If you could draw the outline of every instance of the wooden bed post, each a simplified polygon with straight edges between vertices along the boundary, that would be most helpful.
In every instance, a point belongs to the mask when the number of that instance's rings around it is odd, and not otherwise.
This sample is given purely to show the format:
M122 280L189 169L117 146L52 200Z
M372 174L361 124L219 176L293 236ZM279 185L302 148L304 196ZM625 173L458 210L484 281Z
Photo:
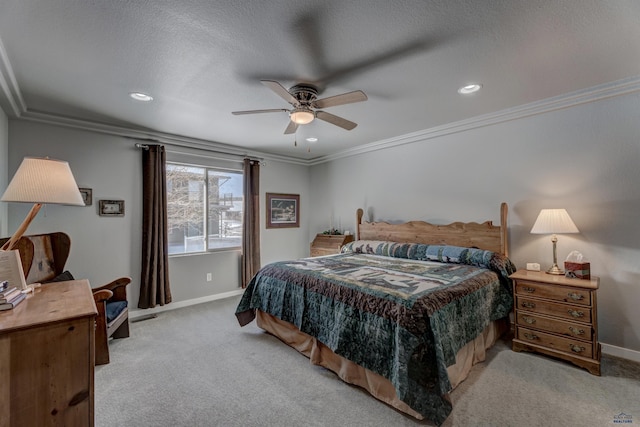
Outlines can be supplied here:
M507 219L508 207L506 201L501 203L500 213L501 241L501 251L504 255L508 257L508 236Z
M356 237L355 235L356 240L359 240L360 236L360 226L362 223L362 218L364 213L363 209L359 208L358 207L356 214Z

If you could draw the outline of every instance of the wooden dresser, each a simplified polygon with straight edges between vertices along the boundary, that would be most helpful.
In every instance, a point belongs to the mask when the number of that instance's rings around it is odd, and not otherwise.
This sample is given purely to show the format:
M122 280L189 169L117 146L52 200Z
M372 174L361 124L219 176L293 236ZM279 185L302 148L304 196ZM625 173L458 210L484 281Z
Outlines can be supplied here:
M589 280L575 279L534 271L519 270L509 277L513 280L515 333L512 345L514 351L533 351L563 359L583 368L595 375L600 375L601 352L597 330L597 290L599 286L599 278L593 277Z
M310 253L311 257L335 254L339 253L341 246L354 240L354 235L340 235L318 234L310 246Z
M96 308L88 280L75 280L44 285L38 288L14 309L0 312L0 426L94 426L94 339Z

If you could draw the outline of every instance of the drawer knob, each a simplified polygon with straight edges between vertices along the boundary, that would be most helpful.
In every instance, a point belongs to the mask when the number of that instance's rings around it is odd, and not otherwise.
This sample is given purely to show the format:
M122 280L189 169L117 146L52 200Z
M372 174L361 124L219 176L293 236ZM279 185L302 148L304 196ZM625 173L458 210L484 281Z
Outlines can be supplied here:
M527 323L528 324L534 324L536 323L536 319L530 317L524 316L522 318L523 322Z
M581 311L571 310L572 309L568 310L568 313L575 318L579 318L584 317L584 312Z
M586 332L582 329L579 329L575 328L572 326L570 326L569 329L574 335L584 335L585 333Z
M574 344L570 344L570 349L575 353L580 353L584 351L585 351L585 347L579 346Z
M571 292L566 295L569 297L569 298L575 301L579 301L584 299L584 295L573 292Z
M525 308L535 308L535 303L529 302L522 302L521 306Z
M528 287L524 286L523 288L522 286L522 290L528 293L534 293L536 289L532 287Z
M525 338L529 339L530 340L536 340L540 338L536 335L532 333L524 333Z

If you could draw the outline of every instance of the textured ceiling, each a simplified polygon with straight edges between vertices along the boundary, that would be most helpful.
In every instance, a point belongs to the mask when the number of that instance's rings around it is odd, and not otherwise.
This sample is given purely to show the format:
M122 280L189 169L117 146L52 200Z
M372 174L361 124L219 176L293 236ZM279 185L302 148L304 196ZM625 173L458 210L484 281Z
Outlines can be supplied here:
M634 0L446 0L392 1L352 0L325 1L281 0L277 1L71 0L1 0L0 5L0 36L5 54L0 59L0 104L11 117L35 115L60 116L237 146L249 150L309 160L406 135L640 75L640 1ZM230 114L236 110L288 108L288 104L259 82L260 78L277 80L287 88L299 82L314 83L321 89L320 98L362 89L370 98L366 102L333 107L326 110L359 124L350 132L318 120L298 129L298 148L294 147L294 135L283 135L288 122L287 112L237 116ZM471 82L481 82L483 90L469 97L456 94L459 87ZM133 90L147 92L155 98L150 104L135 102L126 95ZM308 153L307 135L319 138Z

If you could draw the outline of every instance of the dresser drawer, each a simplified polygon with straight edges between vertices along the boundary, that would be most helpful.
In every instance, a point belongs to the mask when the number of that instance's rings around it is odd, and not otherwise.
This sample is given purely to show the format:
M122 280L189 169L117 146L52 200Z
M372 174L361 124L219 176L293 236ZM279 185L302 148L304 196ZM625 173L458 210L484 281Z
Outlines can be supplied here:
M592 323L592 315L590 307L584 307L566 304L557 303L518 296L516 298L516 304L517 310L527 311L555 316L576 321L588 323Z
M592 326L587 324L574 323L526 312L518 311L517 318L517 325L529 328L533 328L558 334L568 337L592 341L594 333Z
M518 280L515 289L516 295L531 296L576 304L591 306L591 294L588 290L575 288L544 284L522 280Z
M542 346L564 352L588 358L592 358L593 354L593 345L591 342L587 342L560 337L552 334L519 327L517 333L517 338L521 341Z

